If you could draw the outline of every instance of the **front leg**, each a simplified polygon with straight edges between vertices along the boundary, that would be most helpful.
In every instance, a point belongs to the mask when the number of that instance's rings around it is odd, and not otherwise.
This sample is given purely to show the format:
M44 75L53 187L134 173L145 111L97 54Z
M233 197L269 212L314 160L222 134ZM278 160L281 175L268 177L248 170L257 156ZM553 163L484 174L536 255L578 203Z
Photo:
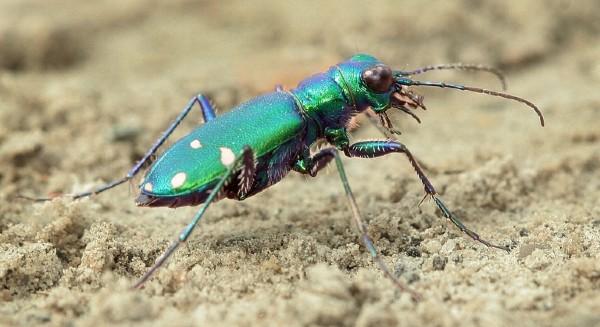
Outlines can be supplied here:
M406 146L399 142L391 140L385 141L367 141L355 143L344 149L344 153L348 156L353 157L372 158L381 156L392 153L404 153L415 170L424 187L426 194L430 196L446 218L448 219L463 232L475 240L487 246L509 251L507 247L494 244L482 238L475 232L471 230L462 223L459 218L452 213L441 199L413 156Z

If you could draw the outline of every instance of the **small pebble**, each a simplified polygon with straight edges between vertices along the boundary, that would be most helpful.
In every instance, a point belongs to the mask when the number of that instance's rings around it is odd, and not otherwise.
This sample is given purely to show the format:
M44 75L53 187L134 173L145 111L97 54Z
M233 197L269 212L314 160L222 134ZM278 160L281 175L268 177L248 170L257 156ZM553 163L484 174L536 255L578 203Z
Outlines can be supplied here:
M421 252L419 248L415 247L409 247L406 252L408 256L415 257L421 257Z
M445 257L439 256L435 256L433 259L433 268L434 270L443 271L448 261L448 258L444 256Z

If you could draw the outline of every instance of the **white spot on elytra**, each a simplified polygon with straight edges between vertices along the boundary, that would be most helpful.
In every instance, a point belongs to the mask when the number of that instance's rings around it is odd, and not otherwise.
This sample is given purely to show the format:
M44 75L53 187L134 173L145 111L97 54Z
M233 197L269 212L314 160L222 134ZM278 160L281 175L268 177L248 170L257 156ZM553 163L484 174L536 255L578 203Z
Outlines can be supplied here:
M171 186L174 188L178 188L182 186L185 182L187 177L186 173L182 172L178 172L180 173L175 174L171 180Z
M222 163L226 166L228 166L232 164L235 160L235 156L233 152L230 148L224 147L220 147L221 155L220 159Z
M190 142L190 144L191 148L196 149L201 148L202 146L201 142L197 139L194 139L194 140Z
M153 187L152 183L148 182L144 184L143 189L148 192L152 192L153 191Z

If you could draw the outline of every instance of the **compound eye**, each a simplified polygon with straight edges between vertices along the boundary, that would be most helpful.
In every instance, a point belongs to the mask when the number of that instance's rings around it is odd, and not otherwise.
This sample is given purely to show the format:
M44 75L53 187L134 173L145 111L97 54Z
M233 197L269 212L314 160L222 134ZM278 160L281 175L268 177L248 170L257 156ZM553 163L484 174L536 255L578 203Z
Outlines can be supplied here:
M388 66L382 65L376 65L375 67L365 70L362 74L362 78L368 88L378 93L384 93L389 91L393 83L393 77L392 70Z

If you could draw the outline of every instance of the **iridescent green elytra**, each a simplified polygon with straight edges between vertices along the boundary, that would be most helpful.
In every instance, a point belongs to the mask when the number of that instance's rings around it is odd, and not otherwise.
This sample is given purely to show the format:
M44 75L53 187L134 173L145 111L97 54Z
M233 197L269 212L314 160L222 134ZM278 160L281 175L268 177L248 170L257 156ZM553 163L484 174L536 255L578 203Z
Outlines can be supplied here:
M258 97L215 119L205 123L178 141L163 154L153 165L142 184L143 193L154 196L178 196L200 191L212 186L221 178L226 171L227 165L231 164L235 156L239 155L245 145L251 146L257 158L264 158L275 151L283 144L296 137L303 127L304 123L303 117L296 109L294 99L288 94L280 92L275 92ZM177 174L185 174L185 178L177 179Z
M493 68L480 65L453 64L429 66L412 71L393 70L372 56L359 54L303 81L294 89L286 91L278 87L276 91L256 97L217 118L210 102L202 95L194 97L170 126L126 176L106 184L92 191L76 194L75 199L103 192L132 179L143 167L198 102L205 122L166 150L151 167L140 186L140 194L135 202L141 206L165 206L176 207L204 203L193 219L134 286L141 287L145 282L189 236L212 202L225 197L242 200L259 192L282 179L290 170L314 176L331 161L335 160L361 239L375 262L389 279L400 289L411 292L414 300L419 295L405 287L383 262L367 232L345 174L338 150L350 157L371 158L399 152L406 156L422 183L427 196L431 197L443 215L473 239L490 247L508 250L507 247L488 242L467 227L447 208L409 150L392 136L396 132L385 111L393 107L420 121L413 111L418 108L425 109L422 97L412 91L411 86L433 86L487 94L507 98L524 103L534 109L544 126L543 117L537 107L527 100L505 93L463 85L411 80L410 76L438 69L459 69L487 71L495 74L504 82L503 76ZM350 143L347 130L351 125L352 116L367 112L372 121L378 117L381 123L380 129L389 139ZM318 142L326 142L333 146L311 153L310 148Z

